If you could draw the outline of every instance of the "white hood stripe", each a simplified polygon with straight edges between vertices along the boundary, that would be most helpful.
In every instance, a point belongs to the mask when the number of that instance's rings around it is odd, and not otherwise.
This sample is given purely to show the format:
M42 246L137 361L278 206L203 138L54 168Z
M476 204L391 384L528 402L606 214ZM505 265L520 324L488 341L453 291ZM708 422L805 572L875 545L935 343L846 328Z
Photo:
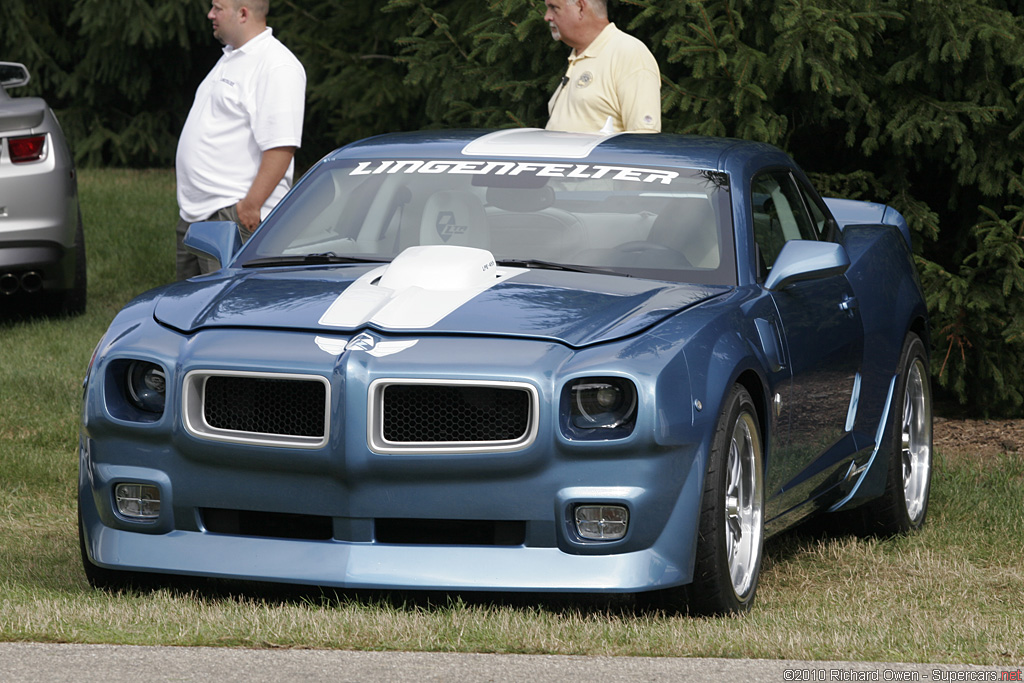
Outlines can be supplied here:
M534 128L501 130L481 136L467 144L461 154L469 156L557 158L586 158L599 145L617 134L550 131Z
M429 328L487 289L525 271L521 269L497 267L490 251L475 248L443 245L409 247L390 264L373 270L358 279L335 300L319 320L323 326L355 329L371 323L381 328L400 330Z

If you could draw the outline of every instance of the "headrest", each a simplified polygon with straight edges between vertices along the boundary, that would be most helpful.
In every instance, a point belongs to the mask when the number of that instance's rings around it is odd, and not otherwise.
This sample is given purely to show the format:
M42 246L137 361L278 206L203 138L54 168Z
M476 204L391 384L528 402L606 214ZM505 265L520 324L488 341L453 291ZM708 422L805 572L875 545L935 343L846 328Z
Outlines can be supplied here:
M425 245L445 244L489 248L489 232L482 203L473 193L464 191L441 191L430 196L425 203L421 221L420 244Z
M547 185L537 188L487 187L486 198L488 204L506 211L523 212L535 212L548 208L553 205L555 198L554 191Z

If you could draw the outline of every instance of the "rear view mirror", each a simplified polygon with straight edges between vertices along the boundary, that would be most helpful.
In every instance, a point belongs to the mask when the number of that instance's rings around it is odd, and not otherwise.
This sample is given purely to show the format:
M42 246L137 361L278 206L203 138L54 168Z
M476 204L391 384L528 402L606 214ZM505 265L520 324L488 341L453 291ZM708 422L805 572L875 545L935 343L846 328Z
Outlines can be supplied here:
M842 274L848 269L850 262L849 258L842 246L835 243L804 240L790 240L785 243L774 263L764 285L767 290L777 291L797 282L824 278Z
M27 69L23 64L10 62L0 62L0 86L7 88L22 86L30 82L30 75Z
M189 227L184 239L184 245L191 253L215 259L221 267L225 266L239 250L243 243L236 223L228 221L193 222Z

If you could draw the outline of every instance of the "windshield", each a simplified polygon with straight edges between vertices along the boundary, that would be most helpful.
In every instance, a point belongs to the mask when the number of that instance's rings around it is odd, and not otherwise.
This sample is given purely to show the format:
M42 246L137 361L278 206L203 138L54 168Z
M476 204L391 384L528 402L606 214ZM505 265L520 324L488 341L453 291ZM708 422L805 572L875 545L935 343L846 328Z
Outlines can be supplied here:
M293 263L314 254L313 262L336 263L389 260L408 247L423 245L456 245L488 249L499 263L539 267L557 267L684 282L733 285L736 276L728 182L726 174L696 170L602 164L500 160L338 160L318 166L291 194L244 249L236 265L262 266Z

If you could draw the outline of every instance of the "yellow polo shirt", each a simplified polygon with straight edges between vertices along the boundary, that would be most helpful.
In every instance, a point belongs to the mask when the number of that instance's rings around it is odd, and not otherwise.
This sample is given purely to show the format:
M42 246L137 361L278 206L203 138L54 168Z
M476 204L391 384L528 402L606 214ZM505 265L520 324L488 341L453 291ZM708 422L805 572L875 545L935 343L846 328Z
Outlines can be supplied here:
M549 119L546 129L579 132L600 132L611 117L615 132L661 132L660 72L655 58L642 41L619 30L613 23L609 23L587 48L579 55L574 48L568 59L568 68L565 76L548 103Z

